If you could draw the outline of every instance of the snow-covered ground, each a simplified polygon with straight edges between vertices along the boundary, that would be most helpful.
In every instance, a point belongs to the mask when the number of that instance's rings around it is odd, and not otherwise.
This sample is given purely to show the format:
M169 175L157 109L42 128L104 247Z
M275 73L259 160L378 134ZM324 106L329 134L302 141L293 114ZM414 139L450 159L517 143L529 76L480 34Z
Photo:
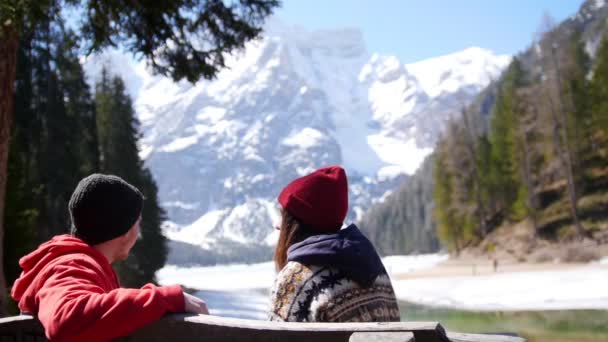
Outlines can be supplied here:
M389 274L393 275L410 272L427 268L431 268L445 261L450 257L446 254L424 254L422 255L396 256L387 256L382 259L384 266Z
M264 262L266 263L225 265L202 267L181 267L170 265L165 267L158 271L156 275L160 284L179 284L186 287L202 290L223 291L234 291L256 289L269 289L272 285L275 275L274 263L270 262Z
M159 283L164 285L177 284L198 290L195 295L206 301L211 314L219 316L262 320L266 319L269 302L269 290L274 280L275 275L274 264L270 262L247 265L243 264L214 266L206 267L180 267L169 265L158 271L157 276Z
M561 310L572 309L597 309L608 310L608 269L597 264L593 264L586 266L556 271L502 273L490 275L478 276L446 277L431 277L416 279L399 280L394 282L395 290L398 298L418 304L481 311Z
M387 271L391 274L398 299L429 306L438 306L478 311L596 309L608 310L608 257L583 266L561 270L502 273L474 276L438 276L397 280L398 275L434 267L448 259L447 255L436 254L414 256L390 256L383 259ZM273 262L246 265L225 265L209 267L196 267L188 268L173 266L168 266L158 271L157 276L160 284L179 284L200 290L196 294L207 301L212 314L224 316L254 319L265 319L268 302L269 289L274 281L275 272Z
M204 299L212 315L237 318L259 320L266 320L268 316L267 312L269 305L268 290L250 290L228 291L220 291L202 290L194 293L195 296Z

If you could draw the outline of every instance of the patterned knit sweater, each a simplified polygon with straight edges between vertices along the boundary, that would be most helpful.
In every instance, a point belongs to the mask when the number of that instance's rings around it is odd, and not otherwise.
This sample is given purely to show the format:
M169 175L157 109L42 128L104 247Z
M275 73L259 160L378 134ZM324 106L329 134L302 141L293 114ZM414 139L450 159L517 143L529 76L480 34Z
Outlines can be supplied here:
M341 271L333 267L312 265L308 266L295 261L291 261L279 272L271 293L270 320L277 321L306 322L367 322L400 321L400 313L390 279L386 273L378 275L370 287L362 287L356 282L350 279Z

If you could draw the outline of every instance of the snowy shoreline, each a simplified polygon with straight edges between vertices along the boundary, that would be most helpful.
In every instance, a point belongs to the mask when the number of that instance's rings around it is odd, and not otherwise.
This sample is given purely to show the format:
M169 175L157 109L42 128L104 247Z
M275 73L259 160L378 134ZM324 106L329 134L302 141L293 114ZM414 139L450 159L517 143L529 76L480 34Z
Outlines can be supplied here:
M438 273L447 267L440 265L449 259L447 255L431 254L414 256L391 256L383 259L386 269L390 273L398 299L419 305L475 311L524 311L590 309L608 310L608 257L593 263L559 269L511 272L482 275L473 275L417 277L416 272L431 271L437 269ZM160 284L178 284L199 290L197 294L209 302L212 314L234 317L264 319L269 290L274 280L275 272L273 262L254 264L223 265L207 267L181 267L169 265L157 272L157 277ZM408 279L399 279L406 275Z
M608 269L597 265L588 265L565 270L504 273L476 276L432 277L427 278L400 280L394 281L395 290L398 298L405 301L427 306L476 311L532 311L589 309L608 310Z

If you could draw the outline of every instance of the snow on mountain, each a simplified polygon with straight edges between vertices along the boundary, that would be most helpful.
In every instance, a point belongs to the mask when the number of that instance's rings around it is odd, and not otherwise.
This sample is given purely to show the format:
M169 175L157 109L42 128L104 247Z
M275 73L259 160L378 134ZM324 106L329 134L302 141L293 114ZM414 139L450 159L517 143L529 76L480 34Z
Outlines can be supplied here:
M464 87L472 87L476 92L480 90L502 71L505 66L510 62L511 56L496 56L492 51L476 47L472 47L463 51L445 56L438 57L407 65L406 68L418 81L423 90L431 97L436 97L444 93L452 93L456 92Z
M222 70L215 81L201 81L194 85L151 75L142 62L130 62L115 52L109 57L94 57L87 61L86 68L93 77L104 60L111 60L111 67L120 66L117 70L136 95L134 102L144 136L141 145L141 154L151 168L159 186L161 200L171 219L165 232L170 238L204 246L226 239L237 242L273 242L276 237L273 226L278 220L277 194L288 182L321 166L339 164L345 167L349 176L350 204L349 220L356 220L375 202L381 200L419 166L432 149L447 120L453 115L509 63L510 58L477 48L408 65L402 64L396 57L371 54L367 51L361 32L353 29L310 32L272 19L267 23L264 38L248 44L245 50L230 57L228 69Z

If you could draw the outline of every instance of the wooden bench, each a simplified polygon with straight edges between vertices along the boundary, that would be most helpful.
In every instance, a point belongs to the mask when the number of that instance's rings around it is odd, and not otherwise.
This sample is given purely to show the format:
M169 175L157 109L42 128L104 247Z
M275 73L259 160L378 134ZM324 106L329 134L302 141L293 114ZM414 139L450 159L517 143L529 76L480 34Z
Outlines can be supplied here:
M310 341L315 342L372 342L376 341L397 342L525 342L523 338L500 335L468 334L446 332L440 324L435 322L362 323L283 323L236 319L214 316L176 315L167 316L160 320L141 329L129 336L117 340L123 342L149 341L153 342L168 341L172 342L195 341L225 342L230 341L275 342L273 341L298 342ZM0 342L41 342L46 341L44 330L39 321L30 316L23 315L0 319Z

